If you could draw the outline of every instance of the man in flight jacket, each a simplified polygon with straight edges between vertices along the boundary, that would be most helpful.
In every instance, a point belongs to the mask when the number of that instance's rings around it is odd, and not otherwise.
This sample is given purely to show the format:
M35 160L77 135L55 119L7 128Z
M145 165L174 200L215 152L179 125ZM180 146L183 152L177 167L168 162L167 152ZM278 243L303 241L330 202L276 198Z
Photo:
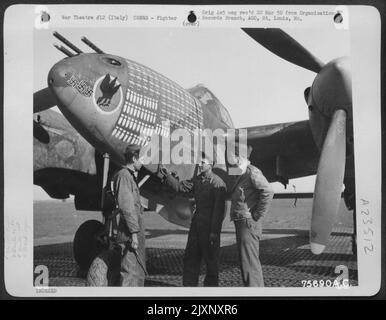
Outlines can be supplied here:
M202 259L206 262L206 276L204 282L204 286L218 286L218 271L220 244L220 236L222 224L224 217L224 212L226 193L226 187L224 181L218 176L212 172L213 162L204 155L199 166L201 172L191 180L180 181L164 170L165 179L164 183L176 192L183 193L194 196L195 200L196 210L191 223L184 257L183 278L183 286L197 286L198 282L200 267Z

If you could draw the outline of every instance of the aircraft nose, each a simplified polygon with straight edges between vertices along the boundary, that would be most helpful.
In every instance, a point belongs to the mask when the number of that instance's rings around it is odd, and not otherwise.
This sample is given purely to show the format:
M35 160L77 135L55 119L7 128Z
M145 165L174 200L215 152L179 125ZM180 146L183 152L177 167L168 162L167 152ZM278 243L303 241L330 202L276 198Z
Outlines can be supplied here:
M76 95L76 91L72 88L69 85L73 71L70 61L69 62L70 58L57 62L51 69L48 74L48 85L58 100L63 106L69 106L74 99Z
M62 60L57 63L53 66L49 72L48 77L48 85L50 86L54 86L56 87L61 86L63 87L67 85L65 81L69 78L70 72L69 68L70 64L66 61Z

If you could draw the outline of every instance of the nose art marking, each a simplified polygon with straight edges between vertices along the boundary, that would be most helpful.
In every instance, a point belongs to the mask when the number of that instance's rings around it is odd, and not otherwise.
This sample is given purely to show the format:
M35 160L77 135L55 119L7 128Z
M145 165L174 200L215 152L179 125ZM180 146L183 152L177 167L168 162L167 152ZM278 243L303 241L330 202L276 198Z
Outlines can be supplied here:
M112 77L110 74L106 74L98 79L95 83L94 88L93 102L97 109L99 111L103 113L111 113L121 106L123 99L122 87L117 78Z
M91 97L93 90L92 88L86 81L78 79L76 76L72 75L71 78L66 81L68 85L72 87L78 91L81 94L87 97Z

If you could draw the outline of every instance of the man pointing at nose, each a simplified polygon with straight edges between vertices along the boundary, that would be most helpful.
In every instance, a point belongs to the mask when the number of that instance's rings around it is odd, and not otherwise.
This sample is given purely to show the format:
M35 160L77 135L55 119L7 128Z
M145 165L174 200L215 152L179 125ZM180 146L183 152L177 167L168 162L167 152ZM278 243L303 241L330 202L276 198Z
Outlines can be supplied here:
M204 260L206 264L206 276L204 282L204 286L218 286L218 271L220 244L220 236L222 224L224 217L224 212L226 192L226 187L224 181L218 176L212 172L213 162L208 156L203 153L201 161L199 164L199 174L191 180L180 181L174 177L163 168L162 172L164 175L164 183L176 192L193 195L195 199L196 211L192 219L185 251L183 273L183 286L197 286L198 283L201 261Z

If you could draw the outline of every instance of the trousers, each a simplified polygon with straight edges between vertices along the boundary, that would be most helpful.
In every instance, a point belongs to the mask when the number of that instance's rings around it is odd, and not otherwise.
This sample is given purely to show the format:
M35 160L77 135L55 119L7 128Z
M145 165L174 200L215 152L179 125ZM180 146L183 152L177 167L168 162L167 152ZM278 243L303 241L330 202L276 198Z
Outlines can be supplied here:
M260 226L262 225L251 218L247 218L234 221L236 232L236 237L239 260L243 284L247 287L264 287L264 282L262 269L259 257Z
M212 245L209 240L210 228L210 224L201 221L197 221L197 219L193 219L191 225L188 236L188 239L184 255L183 278L183 286L198 286L199 274L202 260L204 260L206 267L206 273L204 281L204 286L208 286L213 287L218 286L218 282L220 242L220 234Z
M139 245L136 251L133 250L129 242L123 243L121 245L122 250L122 254L120 272L120 285L126 287L137 287L144 286L146 271L146 265L145 242L145 232L142 219L140 215L139 222L140 230L138 233L138 239Z

